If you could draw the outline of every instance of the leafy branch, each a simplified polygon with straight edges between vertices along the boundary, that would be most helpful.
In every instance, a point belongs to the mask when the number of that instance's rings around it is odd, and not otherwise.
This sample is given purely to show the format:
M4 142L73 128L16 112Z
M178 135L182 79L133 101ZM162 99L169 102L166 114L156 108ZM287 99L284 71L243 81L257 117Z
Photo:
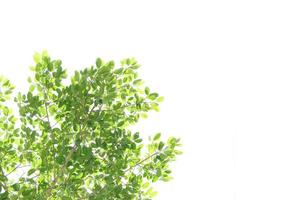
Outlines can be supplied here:
M96 65L75 72L69 83L63 81L67 76L66 69L63 69L61 60L52 60L46 52L34 55L35 64L31 69L34 73L34 80L28 78L29 89L26 94L19 93L14 100L18 104L20 117L15 117L8 107L1 104L9 100L14 88L7 79L0 77L0 128L2 132L0 142L1 153L0 182L0 199L95 199L99 200L116 199L152 199L155 194L149 187L157 180L167 179L170 172L168 163L173 162L178 151L178 141L172 138L167 141L167 145L156 135L148 146L149 153L143 155L144 149L143 140L139 133L131 133L129 126L138 122L141 116L151 110L158 111L158 106L162 98L155 92L151 92L138 77L137 70L140 66L134 58L129 58L122 60L119 67L112 61L105 62L99 58L96 59ZM17 175L17 181L11 181L13 173L24 167L32 167L21 175ZM137 167L144 172L133 174L132 170ZM145 188L143 184L149 184Z
M31 165L27 165L21 166L21 164L19 164L7 174L4 176L8 176L18 169L28 167L32 166Z
M155 156L159 154L159 152L156 152L152 154L140 161L135 164L129 168L124 171L125 173L133 169L143 163Z

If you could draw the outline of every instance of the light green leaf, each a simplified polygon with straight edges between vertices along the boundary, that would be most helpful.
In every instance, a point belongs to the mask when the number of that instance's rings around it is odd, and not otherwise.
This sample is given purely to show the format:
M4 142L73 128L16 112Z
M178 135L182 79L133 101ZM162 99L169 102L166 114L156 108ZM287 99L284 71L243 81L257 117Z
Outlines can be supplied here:
M153 141L156 141L160 139L161 135L161 133L159 133L155 134L155 136L153 137Z

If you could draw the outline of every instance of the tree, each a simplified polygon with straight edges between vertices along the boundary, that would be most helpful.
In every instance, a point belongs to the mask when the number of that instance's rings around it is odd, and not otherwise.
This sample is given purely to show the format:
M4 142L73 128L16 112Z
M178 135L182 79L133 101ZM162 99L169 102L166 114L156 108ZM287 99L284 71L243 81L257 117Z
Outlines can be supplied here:
M170 162L175 160L176 155L182 153L177 149L180 144L179 139L172 137L163 142L160 133L155 134L146 144L140 133L131 131L129 127L138 122L141 117L145 117L147 112L154 110L158 111L162 97L143 85L143 81L138 78L137 70L140 65L132 58L122 60L119 68L116 69L113 61L105 62L97 57L96 65L74 73L68 83L66 70L62 68L62 62L58 60L51 60L47 53L34 54L35 66L30 68L35 74L28 78L29 86L28 92L24 94L18 93L13 100L18 104L19 118L15 117L13 109L8 102L13 93L14 87L9 80L1 77L0 82L0 199L51 199L60 200L76 199L109 200L151 199L156 193L152 188L152 183L159 180L166 181L170 180Z

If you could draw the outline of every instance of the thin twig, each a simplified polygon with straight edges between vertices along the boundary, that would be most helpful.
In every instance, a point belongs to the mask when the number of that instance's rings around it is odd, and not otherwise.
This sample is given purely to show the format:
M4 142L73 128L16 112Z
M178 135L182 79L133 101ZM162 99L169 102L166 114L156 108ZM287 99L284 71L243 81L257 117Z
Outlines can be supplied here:
M9 176L11 174L16 170L20 168L28 167L32 165L27 165L21 166L21 164L18 164L16 167L7 174L4 176Z
M132 169L146 161L158 154L160 152L156 152L154 153L142 160L138 162L133 166L132 166L123 172L126 172Z
M59 123L57 122L50 127L52 129Z
M47 120L50 127L51 127L50 118L49 117L48 106L46 100L47 102L48 98L45 91L43 91L44 93L44 101L46 102L44 102L46 113Z

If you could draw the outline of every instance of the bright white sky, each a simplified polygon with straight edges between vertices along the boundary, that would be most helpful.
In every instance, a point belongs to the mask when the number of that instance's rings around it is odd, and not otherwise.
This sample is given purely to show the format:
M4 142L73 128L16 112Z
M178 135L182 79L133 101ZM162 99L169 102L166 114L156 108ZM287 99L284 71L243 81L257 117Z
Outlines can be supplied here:
M165 97L160 113L155 113L141 122L140 129L146 134L162 131L166 136L173 135L181 137L184 144L184 153L174 165L174 181L160 185L157 200L278 200L295 200L300 198L300 73L300 15L298 1L283 0L219 1L164 0L76 1L9 0L0 2L0 73L11 79L19 90L24 90L29 73L28 66L33 63L32 56L34 52L47 49L52 57L62 59L65 65L70 71L94 64L95 58L116 59L134 56L143 65L139 73L146 83Z

